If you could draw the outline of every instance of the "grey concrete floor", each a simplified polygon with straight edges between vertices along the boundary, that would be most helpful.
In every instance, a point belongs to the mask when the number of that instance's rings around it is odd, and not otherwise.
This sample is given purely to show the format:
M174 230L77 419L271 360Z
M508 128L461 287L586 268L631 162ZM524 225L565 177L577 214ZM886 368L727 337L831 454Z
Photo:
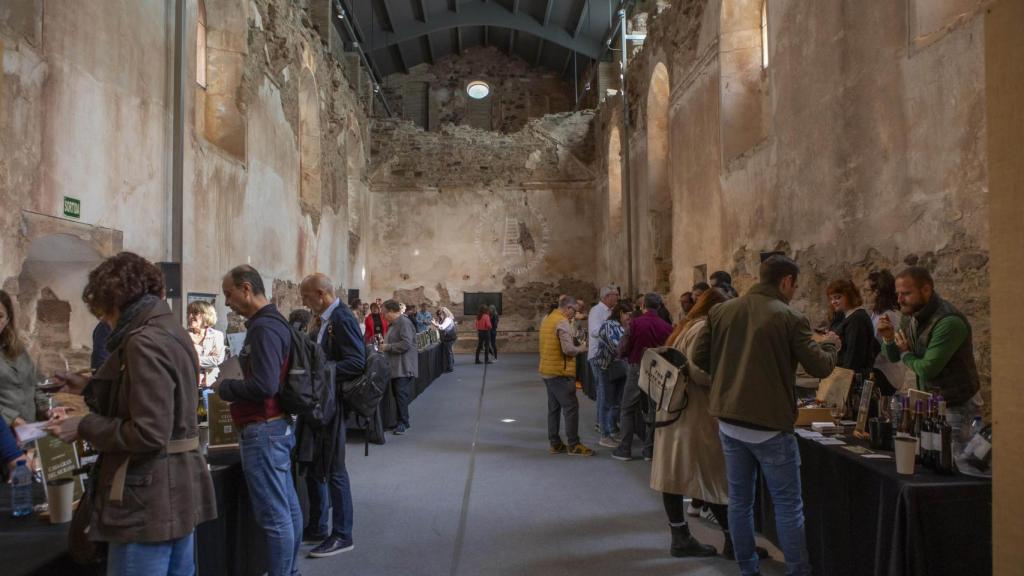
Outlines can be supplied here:
M482 396L483 365L474 365L470 356L458 356L456 372L442 376L411 405L411 429L404 437L388 434L386 446L370 446L370 456L364 458L360 438L349 438L347 461L355 504L355 550L330 558L300 560L303 575L423 576L562 575L719 575L740 573L735 563L722 559L675 559L668 556L669 535L660 495L649 488L649 464L642 461L622 462L610 459L610 449L597 446L598 435L594 432L595 404L580 393L582 441L598 451L594 458L547 454L545 387L536 372L536 355L508 355L488 367ZM718 528L701 520L690 521L697 538L720 549L724 538ZM761 568L766 576L785 573L782 563L768 560ZM782 556L769 546L775 559Z

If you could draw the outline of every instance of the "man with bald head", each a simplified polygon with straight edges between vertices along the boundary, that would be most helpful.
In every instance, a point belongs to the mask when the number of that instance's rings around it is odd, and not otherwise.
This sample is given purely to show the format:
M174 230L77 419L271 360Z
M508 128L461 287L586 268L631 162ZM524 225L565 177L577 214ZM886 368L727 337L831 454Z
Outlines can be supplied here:
M349 307L336 297L331 280L325 275L318 273L306 277L300 285L301 302L313 312L314 317L308 333L323 348L326 360L336 364L336 396L338 403L336 422L330 426L334 448L326 482L318 481L312 473L306 475L310 501L310 522L304 533L304 540L322 542L309 553L311 557L328 557L353 549L353 505L349 478L345 464L345 418L341 384L362 375L365 367L365 349L358 322ZM330 527L328 525L328 502L332 510Z

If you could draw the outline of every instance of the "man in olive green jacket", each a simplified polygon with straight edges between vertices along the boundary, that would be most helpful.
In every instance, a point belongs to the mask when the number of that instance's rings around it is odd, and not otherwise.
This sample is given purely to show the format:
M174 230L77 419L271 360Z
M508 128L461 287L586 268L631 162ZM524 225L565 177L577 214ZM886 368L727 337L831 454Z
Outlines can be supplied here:
M753 509L757 468L761 468L774 504L780 546L785 554L788 575L811 574L804 536L799 454L793 430L796 415L795 374L798 362L813 376L824 377L830 374L836 363L839 338L832 332L815 343L807 318L787 305L796 291L799 268L793 260L779 254L765 259L760 268L760 282L743 296L713 307L709 314L709 329L697 343L693 362L713 376L709 411L719 419L720 437L725 455L729 489L729 525L736 558L744 575L759 574L759 562L754 539Z

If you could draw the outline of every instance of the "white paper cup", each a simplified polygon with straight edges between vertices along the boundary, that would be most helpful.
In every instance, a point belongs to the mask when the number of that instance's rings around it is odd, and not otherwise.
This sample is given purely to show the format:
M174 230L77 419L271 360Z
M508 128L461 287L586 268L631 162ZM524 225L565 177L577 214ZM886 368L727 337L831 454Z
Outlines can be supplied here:
M61 478L47 482L47 489L48 507L51 523L58 524L70 522L72 517L73 507L74 481L69 478Z
M895 454L896 466L898 474L910 475L914 474L916 451L918 439L917 438L906 436L895 437Z

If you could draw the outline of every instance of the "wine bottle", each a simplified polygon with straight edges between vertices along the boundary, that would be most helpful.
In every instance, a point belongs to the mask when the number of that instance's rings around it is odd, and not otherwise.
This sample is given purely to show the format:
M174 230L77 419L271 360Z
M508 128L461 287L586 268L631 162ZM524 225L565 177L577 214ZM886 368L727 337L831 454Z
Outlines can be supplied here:
M923 405L922 400L917 400L915 404L914 412L913 414L914 424L912 436L918 439L916 446L916 459L919 465L922 463L922 448L921 444L922 436L922 429L924 417L923 414Z
M940 443L939 456L937 470L940 474L950 475L955 472L952 443L953 437L953 430L946 419L946 404L942 400L939 404L939 433Z
M933 470L937 470L941 449L941 440L940 436L941 432L938 421L938 405L933 397L929 403L929 414L926 420L928 431L928 451L926 465Z
M893 395L890 401L890 416L892 420L892 427L894 435L901 431L900 427L902 422L903 408L902 399L897 395Z

